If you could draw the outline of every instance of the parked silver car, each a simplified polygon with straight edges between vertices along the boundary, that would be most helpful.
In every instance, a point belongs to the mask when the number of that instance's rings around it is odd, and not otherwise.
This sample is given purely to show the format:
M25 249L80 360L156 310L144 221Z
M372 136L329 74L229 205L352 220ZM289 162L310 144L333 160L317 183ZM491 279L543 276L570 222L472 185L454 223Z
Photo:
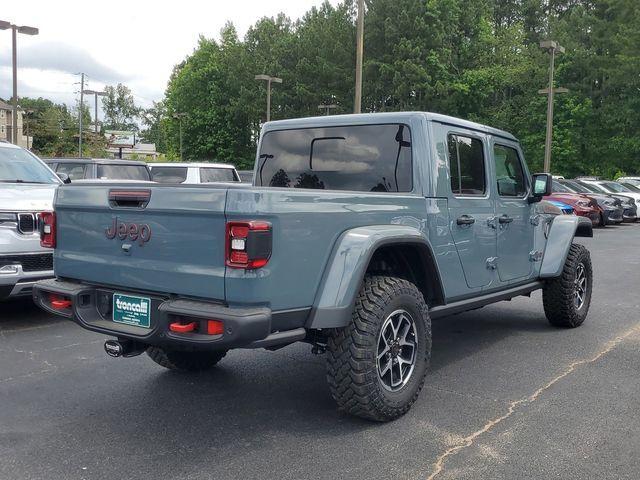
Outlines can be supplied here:
M33 284L38 280L53 277L53 261L51 251L41 247L38 229L37 215L40 211L51 211L56 188L61 182L53 171L48 168L40 159L26 150L8 143L0 142L0 300L20 296L30 296Z

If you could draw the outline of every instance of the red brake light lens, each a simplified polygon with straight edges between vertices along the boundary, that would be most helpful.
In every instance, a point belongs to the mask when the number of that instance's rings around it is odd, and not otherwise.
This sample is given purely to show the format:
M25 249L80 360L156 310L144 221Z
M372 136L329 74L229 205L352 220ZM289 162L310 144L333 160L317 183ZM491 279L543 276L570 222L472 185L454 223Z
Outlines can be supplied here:
M267 265L271 255L272 247L272 227L269 222L257 221L234 221L227 223L226 232L226 266L233 268L258 269Z
M56 216L54 212L43 212L38 215L38 225L40 236L40 243L43 248L56 248Z

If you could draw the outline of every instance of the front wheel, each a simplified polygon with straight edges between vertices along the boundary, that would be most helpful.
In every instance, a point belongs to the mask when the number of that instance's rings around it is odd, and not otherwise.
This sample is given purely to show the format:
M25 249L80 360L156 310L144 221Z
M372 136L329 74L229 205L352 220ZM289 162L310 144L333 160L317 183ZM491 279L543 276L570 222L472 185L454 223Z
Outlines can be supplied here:
M546 317L551 324L558 327L573 328L580 326L584 321L588 313L592 294L593 277L592 272L592 266L589 252L583 245L572 244L568 253L563 270L560 276L547 282L543 289L543 301Z
M366 277L357 300L350 324L346 328L332 330L327 345L327 378L332 395L340 409L356 416L378 421L390 421L406 413L417 398L423 386L431 352L431 325L427 306L421 293L414 284L400 278L381 276Z

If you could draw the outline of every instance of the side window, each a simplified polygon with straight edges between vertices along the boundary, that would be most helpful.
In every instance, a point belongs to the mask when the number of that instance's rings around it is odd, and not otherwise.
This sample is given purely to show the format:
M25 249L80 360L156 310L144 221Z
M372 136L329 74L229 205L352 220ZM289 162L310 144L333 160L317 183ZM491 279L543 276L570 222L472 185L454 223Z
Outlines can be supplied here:
M485 194L486 190L485 165L482 141L478 139L460 135L450 134L448 137L448 147L451 185L451 189L454 195L465 195L480 196Z
M514 148L496 144L494 147L494 158L496 170L498 195L502 196L511 197L521 197L525 195L526 191L526 183L521 161L517 152Z
M71 180L83 179L85 175L85 165L81 164L73 163L59 163L56 172L59 173L64 173L68 175Z

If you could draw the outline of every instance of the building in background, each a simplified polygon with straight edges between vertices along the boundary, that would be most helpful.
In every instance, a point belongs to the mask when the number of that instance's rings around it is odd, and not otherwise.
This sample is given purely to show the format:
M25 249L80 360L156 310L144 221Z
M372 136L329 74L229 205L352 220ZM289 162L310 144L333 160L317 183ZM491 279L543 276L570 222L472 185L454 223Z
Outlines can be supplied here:
M149 160L155 160L159 156L154 143L142 143L140 139L134 131L124 131L106 130L104 134L107 144L106 152L113 154L114 158L126 159Z
M12 142L12 120L13 110L11 105L1 100L0 101L0 140L4 140ZM30 149L33 143L33 137L25 135L25 130L23 127L23 118L24 112L18 108L17 127L18 132L17 139L17 144L21 147Z

